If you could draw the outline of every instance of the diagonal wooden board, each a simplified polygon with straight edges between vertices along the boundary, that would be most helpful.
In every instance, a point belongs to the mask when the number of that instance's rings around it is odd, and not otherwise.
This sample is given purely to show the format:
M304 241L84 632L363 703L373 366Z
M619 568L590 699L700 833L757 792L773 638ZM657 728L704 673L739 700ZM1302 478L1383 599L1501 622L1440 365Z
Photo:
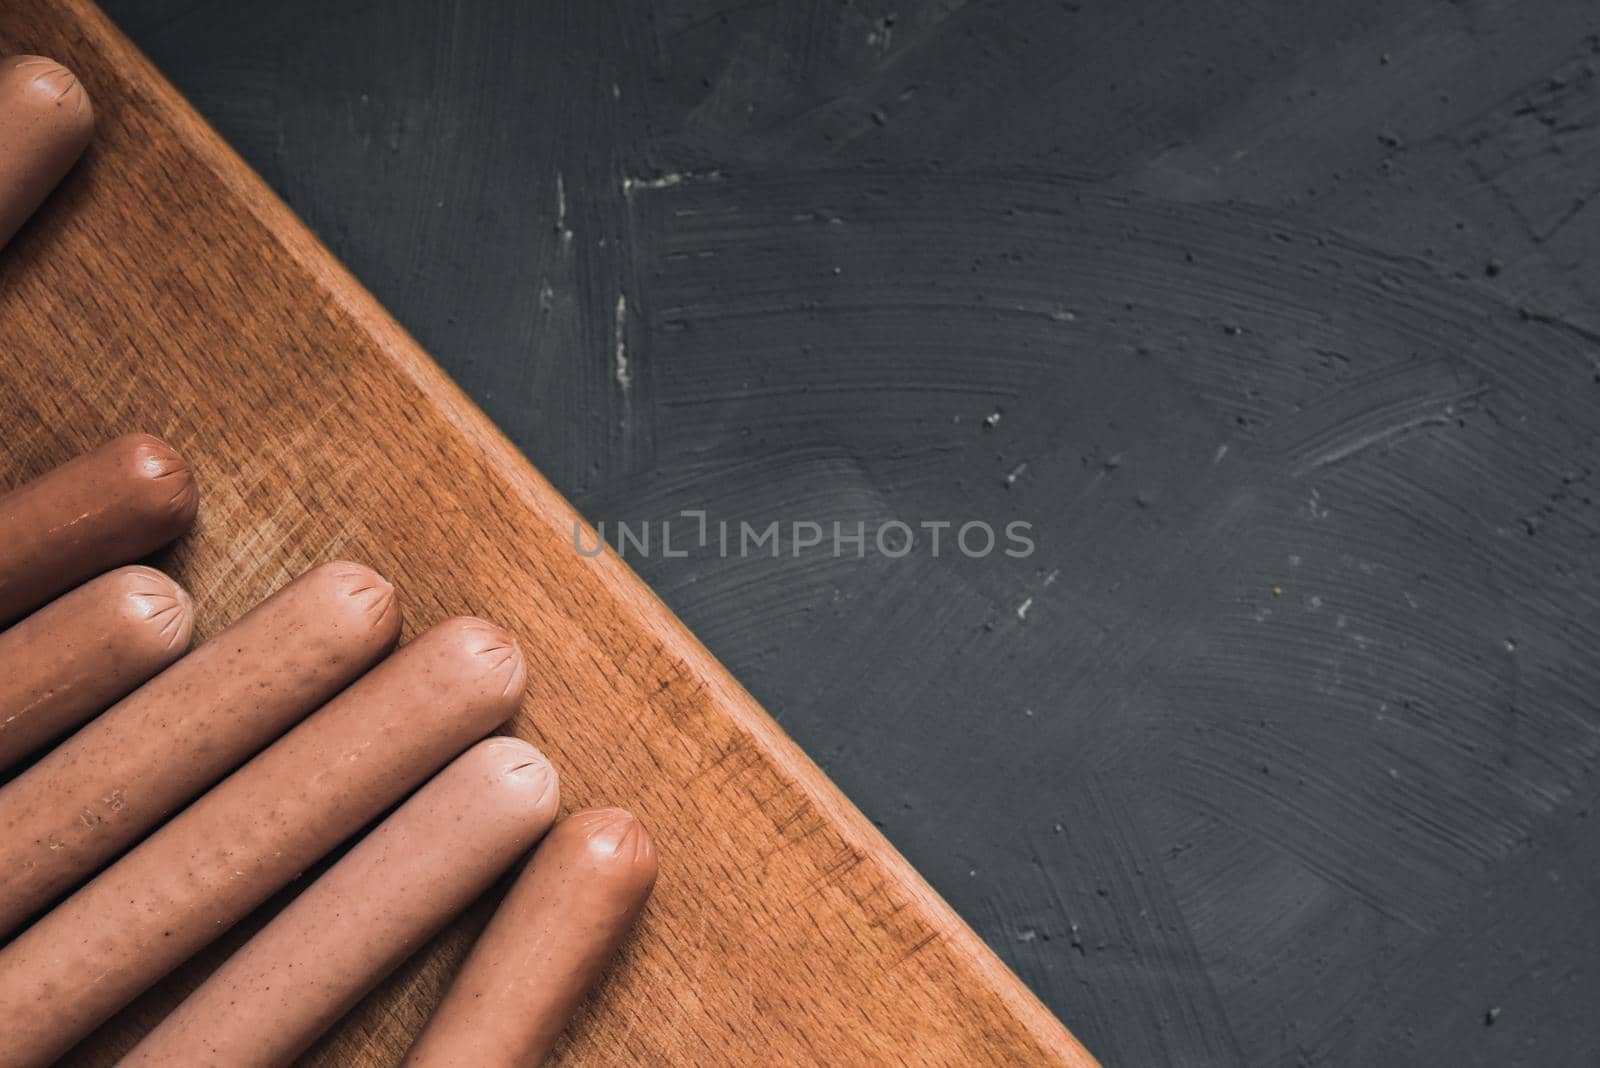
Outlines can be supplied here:
M531 658L530 695L510 729L540 745L562 769L565 806L616 802L640 812L664 852L662 881L638 933L565 1039L558 1061L594 1064L1094 1064L1086 1053L632 573L610 555L585 560L572 549L574 511L98 11L84 0L9 0L0 7L0 54L39 52L67 62L89 86L99 117L95 146L55 197L0 257L1 481L13 485L116 433L149 429L177 445L194 464L203 492L198 528L160 562L195 593L202 639L304 568L336 556L368 561L398 584L410 634L449 613L488 615L518 632ZM395 1064L493 902L484 902L365 1000L306 1060L329 1065ZM248 933L248 923L113 1020L72 1056L77 1064L109 1063Z

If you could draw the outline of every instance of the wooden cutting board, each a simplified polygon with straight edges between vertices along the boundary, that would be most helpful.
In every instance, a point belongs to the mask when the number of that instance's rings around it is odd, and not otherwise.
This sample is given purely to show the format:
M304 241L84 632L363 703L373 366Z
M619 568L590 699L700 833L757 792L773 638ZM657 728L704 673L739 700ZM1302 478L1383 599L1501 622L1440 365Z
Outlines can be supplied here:
M530 694L510 730L537 743L560 767L566 807L616 802L640 813L663 850L662 881L637 934L558 1051L563 1064L1094 1064L1091 1058L630 571L611 555L585 560L573 550L574 511L98 11L84 0L9 0L0 7L0 54L35 52L65 61L88 85L100 120L95 145L55 197L0 257L0 415L6 435L0 480L13 485L117 433L147 429L176 444L194 464L203 492L197 529L160 562L195 593L201 638L307 567L337 556L369 562L397 583L410 634L450 613L486 614L518 632L530 656ZM369 997L306 1060L317 1065L392 1065L409 1043L493 902L485 901ZM110 1022L71 1058L82 1064L109 1064L261 920L257 916Z

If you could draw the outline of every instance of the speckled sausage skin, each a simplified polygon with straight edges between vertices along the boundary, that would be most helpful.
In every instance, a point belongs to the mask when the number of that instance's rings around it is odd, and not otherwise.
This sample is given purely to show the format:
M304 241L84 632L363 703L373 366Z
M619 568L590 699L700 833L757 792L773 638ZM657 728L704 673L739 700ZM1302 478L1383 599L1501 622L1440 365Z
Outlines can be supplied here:
M62 465L0 498L0 625L6 625L81 582L110 568L138 560L176 538L193 522L199 495L190 468L173 448L152 435L136 434L117 438Z
M0 937L9 931L322 704L386 653L398 636L400 619L392 587L369 568L346 561L321 565L274 594L229 627L95 719L0 789Z
M511 737L486 739L455 760L349 852L221 966L120 1063L121 1068L267 1068L289 1064L365 994L481 893L545 833L555 818L559 793L555 770L533 746Z
M543 842L502 903L404 1062L405 1068L519 1068L540 1064L552 1050L574 1008L591 988L635 920L654 885L658 863L650 837L634 817L621 809L600 808L577 811L560 822Z
M94 123L90 97L74 74L55 61L37 56L16 56L0 59L0 248L5 245L78 159L89 142Z
M178 658L188 648L194 615L189 595L167 575L148 567L130 566L107 573L57 599L0 634L0 772L90 718Z
M173 819L0 951L0 1065L17 1068L48 1064L122 1006L219 935L516 710L526 677L522 654L510 634L479 619L455 619L438 625L405 646Z

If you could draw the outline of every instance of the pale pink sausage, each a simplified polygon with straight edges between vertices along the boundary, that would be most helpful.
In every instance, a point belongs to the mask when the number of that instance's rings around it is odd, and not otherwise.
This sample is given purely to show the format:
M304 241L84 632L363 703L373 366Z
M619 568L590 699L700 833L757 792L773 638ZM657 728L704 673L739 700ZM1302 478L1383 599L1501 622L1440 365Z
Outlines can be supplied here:
M0 247L4 246L79 158L89 141L93 128L93 113L88 94L73 73L51 59L24 55L0 59Z
M457 619L436 626L395 653L108 868L0 951L0 1022L27 1021L27 1026L0 1026L0 1066L22 1068L49 1063L162 976L215 938L513 712L520 702L526 674L522 654L508 633L481 620Z
M405 1060L405 1068L525 1068L541 1063L550 1053L574 1009L591 988L633 924L654 885L658 863L650 837L634 817L621 809L602 808L577 811L556 825L512 887Z
M169 577L149 567L129 566L107 573L62 596L0 634L0 772L92 717L183 654L192 634L193 612L189 595Z
M219 635L181 659L78 731L0 790L0 937L39 910L339 691L392 647L401 623L392 587L374 572L357 563L337 562L318 567L275 593Z
M147 434L132 434L112 440L53 469L0 498L0 626L11 622L66 590L113 567L138 560L171 541L188 528L197 513L198 491L188 464L171 446Z
M497 737L479 743L454 761L351 850L222 965L120 1063L122 1067L263 1068L288 1064L380 981L487 888L546 832L557 814L558 790L556 771L534 747L516 738Z

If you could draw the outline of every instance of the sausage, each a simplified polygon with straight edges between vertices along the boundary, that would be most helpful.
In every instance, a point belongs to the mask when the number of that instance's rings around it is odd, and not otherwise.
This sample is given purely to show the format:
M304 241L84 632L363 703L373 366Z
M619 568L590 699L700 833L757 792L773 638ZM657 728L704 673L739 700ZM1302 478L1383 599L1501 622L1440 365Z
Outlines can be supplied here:
M556 817L558 790L556 771L534 747L518 739L499 737L481 742L453 762L352 849L220 967L120 1063L121 1067L262 1068L288 1064L364 995L482 892L542 836Z
M89 141L93 128L93 111L88 94L74 74L53 60L35 56L14 56L0 60L0 249L4 246L79 158Z
M0 789L0 936L10 930L204 790L340 690L392 647L401 622L392 587L368 567L339 561L318 567L275 593L228 628L95 719Z
M188 528L196 513L199 495L189 466L173 448L152 435L136 434L117 438L0 497L0 625L8 624L65 590L112 567L136 561L169 542Z
M106 708L177 658L187 649L192 632L193 612L189 595L167 575L148 567L130 566L107 573L70 592L0 634L0 771Z
M657 858L649 835L631 814L613 807L576 811L555 826L512 887L405 1060L403 1068L522 1068L540 1063L548 1056L570 1016L622 941L649 896L657 874Z
M223 932L515 710L526 678L522 654L509 634L480 620L458 619L440 624L402 648L141 843L0 951L0 1022L28 1021L28 1026L0 1026L0 1064L13 1068L47 1064L146 988Z

